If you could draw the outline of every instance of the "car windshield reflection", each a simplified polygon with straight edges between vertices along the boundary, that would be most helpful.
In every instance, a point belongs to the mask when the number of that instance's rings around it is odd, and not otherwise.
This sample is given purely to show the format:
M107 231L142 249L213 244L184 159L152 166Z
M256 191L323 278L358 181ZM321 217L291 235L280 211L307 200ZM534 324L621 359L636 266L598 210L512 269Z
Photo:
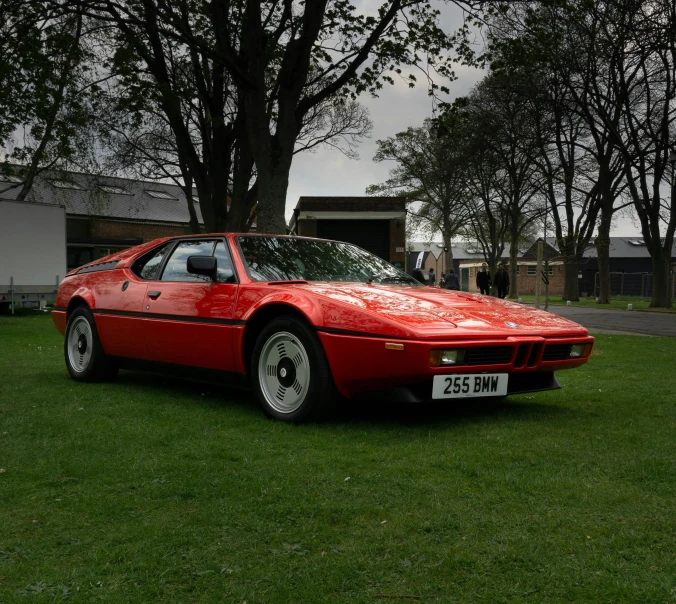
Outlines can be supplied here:
M356 246L342 242L286 237L248 236L238 236L238 242L251 280L260 282L283 281L363 282L367 282L413 286L422 286L419 282L380 258Z

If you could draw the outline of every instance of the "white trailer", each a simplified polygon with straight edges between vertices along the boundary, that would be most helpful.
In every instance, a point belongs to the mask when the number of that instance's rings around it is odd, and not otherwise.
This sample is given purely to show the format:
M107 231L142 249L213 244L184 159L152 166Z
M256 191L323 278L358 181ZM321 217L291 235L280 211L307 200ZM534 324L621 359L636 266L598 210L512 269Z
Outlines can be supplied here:
M7 200L0 200L0 309L10 308L14 313L14 307L17 302L24 306L35 306L44 307L47 301L55 300L59 284L65 275L67 269L66 242L66 215L64 206Z

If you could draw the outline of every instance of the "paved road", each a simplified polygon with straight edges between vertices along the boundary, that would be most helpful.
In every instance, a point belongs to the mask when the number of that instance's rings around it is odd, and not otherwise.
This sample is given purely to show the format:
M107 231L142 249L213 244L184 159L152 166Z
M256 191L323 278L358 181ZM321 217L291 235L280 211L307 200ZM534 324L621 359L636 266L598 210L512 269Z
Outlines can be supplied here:
M624 333L658 336L667 336L676 337L676 313L667 313L615 310L593 309L570 306L550 306L549 311L553 313L573 320L593 332Z

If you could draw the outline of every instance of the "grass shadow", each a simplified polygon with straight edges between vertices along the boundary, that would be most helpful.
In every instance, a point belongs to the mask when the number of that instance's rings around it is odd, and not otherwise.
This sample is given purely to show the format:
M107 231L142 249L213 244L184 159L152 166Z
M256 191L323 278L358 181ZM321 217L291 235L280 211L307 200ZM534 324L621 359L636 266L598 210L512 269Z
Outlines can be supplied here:
M445 401L412 404L365 400L359 401L341 400L336 416L328 423L334 425L347 425L355 423L376 424L383 427L389 424L395 426L449 423L498 421L498 419L525 420L533 421L571 414L575 410L558 405L526 401L521 396L501 399L477 399L450 403ZM138 392L164 402L168 397L164 395L170 391L175 402L177 394L181 402L192 405L197 404L220 407L233 406L248 415L262 414L254 394L244 380L225 377L210 379L197 376L173 375L165 373L133 370L120 371L117 383L135 388Z
M239 408L253 412L257 412L257 403L250 389L244 384L236 380L218 379L207 380L199 377L177 376L165 373L133 370L124 370L119 373L116 382L124 385L131 386L146 394L156 394L159 400L163 399L162 393L168 391L191 404L195 403L222 406L235 405Z
M514 398L496 400L486 399L450 403L446 402L434 402L418 404L389 404L379 401L368 401L357 403L348 400L341 408L336 421L347 424L354 422L377 423L381 425L389 423L399 425L417 425L448 423L497 421L497 419L526 420L550 419L556 416L569 415L573 410L550 404L523 401Z

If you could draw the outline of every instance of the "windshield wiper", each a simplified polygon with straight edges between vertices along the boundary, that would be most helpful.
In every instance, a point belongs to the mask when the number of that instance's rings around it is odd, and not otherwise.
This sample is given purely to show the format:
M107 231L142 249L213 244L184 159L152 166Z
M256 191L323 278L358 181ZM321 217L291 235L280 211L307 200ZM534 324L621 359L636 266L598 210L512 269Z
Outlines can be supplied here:
M410 279L402 276L388 276L380 278L375 277L374 279L378 279L378 283L394 283L399 282L407 284L412 284Z
M287 280L276 280L270 281L269 280L268 285L286 284L308 284L308 280L296 279L289 279Z

